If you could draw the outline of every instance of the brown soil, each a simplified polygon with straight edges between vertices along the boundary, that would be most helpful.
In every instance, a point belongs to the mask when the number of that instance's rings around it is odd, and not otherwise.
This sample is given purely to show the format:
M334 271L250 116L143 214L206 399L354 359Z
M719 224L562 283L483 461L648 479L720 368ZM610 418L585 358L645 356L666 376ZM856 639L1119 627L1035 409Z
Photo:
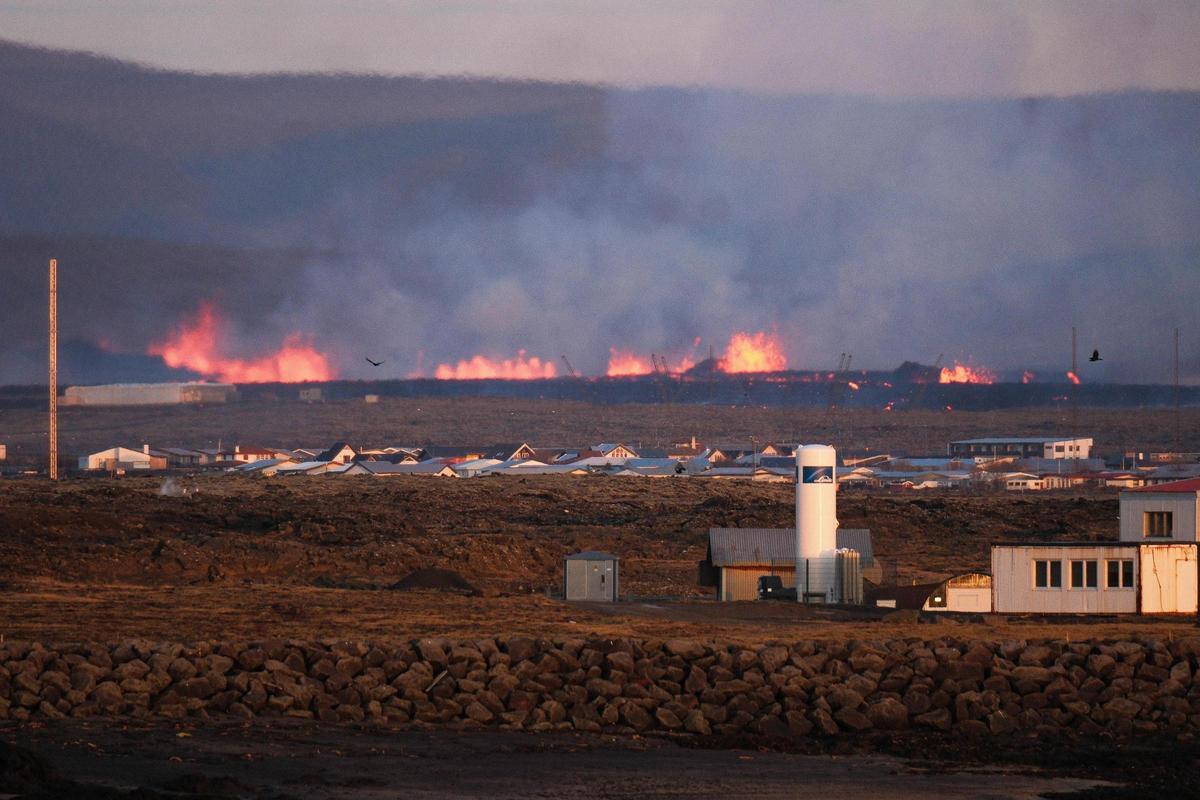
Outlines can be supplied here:
M559 585L563 556L582 550L609 550L622 558L623 591L638 597L697 596L711 592L696 586L696 563L705 557L708 527L790 527L793 521L793 489L788 485L722 481L544 477L457 480L404 476L388 478L191 479L196 492L180 497L160 494L161 478L5 482L0 497L0 579L174 585L250 583L334 587L390 585L414 570L432 567L453 570L472 585L493 593L543 593ZM901 582L919 581L988 567L992 542L1032 538L1084 540L1116 537L1116 493L967 496L950 495L884 496L843 492L838 514L843 527L872 529L876 555L895 566Z

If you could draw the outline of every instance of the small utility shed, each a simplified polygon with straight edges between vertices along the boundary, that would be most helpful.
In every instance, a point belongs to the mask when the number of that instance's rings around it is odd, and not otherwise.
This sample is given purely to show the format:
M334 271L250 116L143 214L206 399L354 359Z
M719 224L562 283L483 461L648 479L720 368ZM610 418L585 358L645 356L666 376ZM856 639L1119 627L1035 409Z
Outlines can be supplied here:
M596 551L586 551L567 556L564 560L564 598L569 601L587 601L610 602L618 600L619 560L615 555Z

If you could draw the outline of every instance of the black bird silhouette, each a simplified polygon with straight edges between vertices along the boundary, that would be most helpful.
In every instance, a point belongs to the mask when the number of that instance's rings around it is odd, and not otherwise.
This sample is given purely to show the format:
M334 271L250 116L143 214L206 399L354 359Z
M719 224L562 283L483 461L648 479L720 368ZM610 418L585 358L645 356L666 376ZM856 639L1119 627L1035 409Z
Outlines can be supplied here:
M383 361L375 361L366 356L366 361L375 367L382 365Z
M1100 355L1098 350L1094 350L1089 360L1091 362L1097 362L1103 360Z

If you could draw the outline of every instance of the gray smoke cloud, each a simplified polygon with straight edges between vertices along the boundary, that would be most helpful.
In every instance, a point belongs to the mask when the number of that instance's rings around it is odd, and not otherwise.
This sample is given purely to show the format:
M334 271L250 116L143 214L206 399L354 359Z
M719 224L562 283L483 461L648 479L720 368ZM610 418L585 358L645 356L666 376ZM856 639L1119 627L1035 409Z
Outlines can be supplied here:
M993 369L1067 369L1071 325L1079 327L1081 348L1100 348L1106 362L1084 378L1168 381L1170 328L1185 328L1185 376L1200 378L1194 347L1200 205L1200 94L1136 92L1063 98L886 99L827 95L777 96L710 90L599 88L477 81L425 81L339 76L218 77L146 72L108 61L0 47L0 70L17 79L1 85L0 158L10 188L0 199L0 276L13 334L0 352L0 380L22 382L40 379L41 258L56 254L64 260L63 337L105 342L117 353L142 353L205 299L213 299L228 320L228 352L246 357L273 349L292 331L308 332L345 377L397 377L479 354L510 359L518 349L555 363L564 352L584 373L603 373L610 348L683 355L697 336L720 351L733 330L777 330L793 367L830 368L845 351L858 367L891 368L905 360L972 359ZM363 355L388 362L376 371Z

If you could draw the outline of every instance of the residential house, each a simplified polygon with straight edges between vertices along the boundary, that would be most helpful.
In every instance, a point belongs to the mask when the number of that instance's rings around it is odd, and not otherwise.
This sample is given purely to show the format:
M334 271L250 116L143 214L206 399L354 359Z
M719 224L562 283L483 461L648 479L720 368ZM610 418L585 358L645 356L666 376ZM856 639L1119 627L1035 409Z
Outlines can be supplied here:
M368 475L384 477L407 475L416 476L459 478L459 475L451 465L437 461L394 463L386 461L355 461L338 474L345 476Z
M324 451L313 458L314 461L321 462L327 462L339 464L350 464L355 458L357 452L354 448L345 442L339 441Z

